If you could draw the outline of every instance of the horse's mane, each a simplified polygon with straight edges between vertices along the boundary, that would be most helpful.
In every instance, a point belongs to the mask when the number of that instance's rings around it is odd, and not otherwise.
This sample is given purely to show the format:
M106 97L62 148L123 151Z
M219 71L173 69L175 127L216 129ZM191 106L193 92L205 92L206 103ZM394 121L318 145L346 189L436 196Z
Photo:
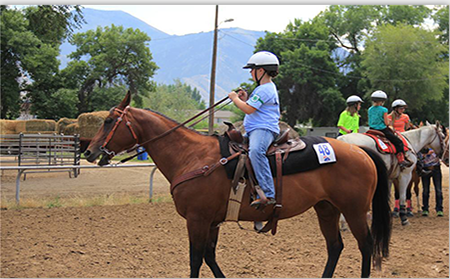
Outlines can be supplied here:
M177 121L157 111L153 110L149 108L144 108L142 110L156 114L172 122L176 125L177 125L181 124ZM191 131L196 133L197 134L205 136L207 136L207 135L194 129L190 127L187 127L183 125L179 128L183 128Z

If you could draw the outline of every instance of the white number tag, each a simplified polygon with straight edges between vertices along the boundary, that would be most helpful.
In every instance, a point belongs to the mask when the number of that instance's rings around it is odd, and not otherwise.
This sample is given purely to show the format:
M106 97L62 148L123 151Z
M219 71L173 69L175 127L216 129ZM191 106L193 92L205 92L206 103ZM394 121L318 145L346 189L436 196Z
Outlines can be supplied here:
M382 140L378 139L377 140L381 148L384 150L388 149L388 148L384 142Z
M321 143L317 144L314 144L313 147L314 148L320 164L325 164L329 163L336 162L336 158L334 150L330 144L328 143Z

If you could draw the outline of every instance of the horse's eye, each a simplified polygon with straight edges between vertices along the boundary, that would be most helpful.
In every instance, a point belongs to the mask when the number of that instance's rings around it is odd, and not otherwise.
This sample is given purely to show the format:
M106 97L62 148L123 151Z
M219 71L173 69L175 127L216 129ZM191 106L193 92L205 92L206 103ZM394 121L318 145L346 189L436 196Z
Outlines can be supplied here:
M113 119L108 117L108 118L105 119L105 124L109 124L113 122Z

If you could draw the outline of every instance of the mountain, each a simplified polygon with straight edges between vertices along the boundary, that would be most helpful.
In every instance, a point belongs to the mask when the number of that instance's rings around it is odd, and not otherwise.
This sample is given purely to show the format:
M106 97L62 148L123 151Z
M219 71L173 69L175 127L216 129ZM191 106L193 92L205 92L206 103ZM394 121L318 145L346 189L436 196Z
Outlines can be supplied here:
M176 78L198 89L204 101L209 104L209 95L213 40L213 31L191 34L180 36L167 34L123 11L106 11L84 8L83 12L86 22L78 32L84 32L88 30L95 29L99 26L104 27L112 24L126 28L138 29L148 34L151 39L149 45L154 61L159 68L153 78L157 83L172 84ZM218 46L216 70L216 80L215 97L216 101L225 97L230 90L237 87L243 82L247 82L250 77L248 70L243 70L242 67L253 53L257 39L264 36L266 32L258 31L251 31L238 28L219 29L218 38ZM69 60L66 56L76 49L68 43L64 43L61 47L60 61L62 69L66 66Z

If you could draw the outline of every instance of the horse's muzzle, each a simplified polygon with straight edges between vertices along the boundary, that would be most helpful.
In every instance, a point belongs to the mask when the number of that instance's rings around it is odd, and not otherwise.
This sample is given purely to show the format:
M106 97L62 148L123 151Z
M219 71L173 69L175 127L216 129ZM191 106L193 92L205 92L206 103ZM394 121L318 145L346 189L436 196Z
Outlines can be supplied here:
M98 163L99 167L100 166L108 165L112 156L110 156L104 152L100 150L96 151L92 151L88 149L84 154L85 157L87 161L91 163L95 163L95 161L98 157L102 156Z

